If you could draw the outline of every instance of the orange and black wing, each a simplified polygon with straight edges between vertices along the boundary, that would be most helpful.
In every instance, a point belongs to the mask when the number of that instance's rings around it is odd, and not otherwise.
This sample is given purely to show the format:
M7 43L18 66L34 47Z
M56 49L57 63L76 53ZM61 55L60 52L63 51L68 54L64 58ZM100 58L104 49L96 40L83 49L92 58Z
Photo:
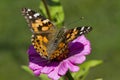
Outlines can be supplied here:
M25 8L23 8L22 11L22 13L27 21L31 31L32 31L33 35L32 34L32 39L31 40L34 47L39 54L43 57L47 57L48 55L46 49L47 51L47 47L49 43L55 35L56 31L55 27L52 22L48 19L42 16L40 16L42 15L38 13L33 10Z
M68 49L68 43L72 41L77 38L77 37L87 33L91 31L92 29L93 28L88 26L85 26L81 27L77 27L73 29L68 30L61 36L62 38L58 45L57 46L56 50L51 54L50 59L54 59L61 60L64 58L66 58L69 52Z

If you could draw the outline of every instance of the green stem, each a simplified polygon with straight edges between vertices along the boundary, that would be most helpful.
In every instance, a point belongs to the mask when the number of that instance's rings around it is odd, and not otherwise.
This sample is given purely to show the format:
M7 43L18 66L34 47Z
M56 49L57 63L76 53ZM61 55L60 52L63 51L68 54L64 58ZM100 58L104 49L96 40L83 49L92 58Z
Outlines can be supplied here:
M47 14L49 19L51 20L52 19L50 13L49 9L48 8L47 1L46 0L42 0L43 3Z
M68 70L65 76L67 79L65 80L74 80L74 79L69 71Z

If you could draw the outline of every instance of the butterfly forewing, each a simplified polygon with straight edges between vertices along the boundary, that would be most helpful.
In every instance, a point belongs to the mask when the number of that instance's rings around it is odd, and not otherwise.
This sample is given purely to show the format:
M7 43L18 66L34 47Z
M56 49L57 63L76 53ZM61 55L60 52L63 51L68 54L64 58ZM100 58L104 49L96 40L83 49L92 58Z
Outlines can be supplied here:
M92 29L93 28L88 26L84 26L82 27L77 27L73 29L67 30L62 37L62 39L58 44L56 50L51 54L50 59L55 59L60 60L67 57L68 53L69 53L68 48L68 43L72 41L77 38L77 37L87 33L91 31Z
M25 17L27 21L29 26L31 27L29 28L33 30L31 31L35 34L44 33L49 33L53 31L55 31L55 27L50 20L45 18L45 17L42 16L38 13L30 9L24 8L22 9L22 13Z
M31 40L34 47L38 53L44 57L48 56L47 49L48 44L50 43L56 34L56 30L54 25L53 24L50 20L45 18L45 17L42 16L38 13L33 10L25 8L23 8L22 10L22 14L26 17L25 18L27 21L31 31L32 31L33 35L32 34L32 39Z

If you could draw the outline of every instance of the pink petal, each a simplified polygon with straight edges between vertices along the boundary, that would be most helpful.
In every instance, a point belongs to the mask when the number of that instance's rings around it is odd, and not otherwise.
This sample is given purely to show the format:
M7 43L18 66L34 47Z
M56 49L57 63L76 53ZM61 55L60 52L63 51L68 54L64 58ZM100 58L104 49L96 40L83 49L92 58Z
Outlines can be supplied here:
M79 42L83 44L86 44L88 40L86 39L84 35L81 36L74 40L74 42Z
M72 42L71 43L69 48L70 50L70 56L73 55L78 55L76 54L81 55L86 55L90 54L91 50L90 42L83 36L81 36L79 37Z
M75 72L79 70L79 67L74 65L75 64L70 63L72 62L67 61L67 67L71 70L69 71Z
M29 68L33 70L37 70L42 68L42 66L40 66L37 64L30 62L29 63Z
M47 74L51 72L54 68L55 67L49 66L51 67L45 66L41 71L41 73L43 73Z
M62 64L59 65L59 69L58 72L59 70L58 74L61 75L65 75L68 70L67 63L64 61L60 63Z
M39 76L41 74L41 70L39 69L32 72L37 76Z
M84 49L81 53L81 54L84 53L86 55L90 54L91 50L90 42L88 40L87 43L84 48Z
M60 77L60 75L58 75L58 67L55 68L55 69L48 74L48 77L52 79L53 80L58 80Z
M79 64L83 63L86 59L86 57L84 56L80 56L74 55L76 56L71 56L69 59L70 62L74 64Z

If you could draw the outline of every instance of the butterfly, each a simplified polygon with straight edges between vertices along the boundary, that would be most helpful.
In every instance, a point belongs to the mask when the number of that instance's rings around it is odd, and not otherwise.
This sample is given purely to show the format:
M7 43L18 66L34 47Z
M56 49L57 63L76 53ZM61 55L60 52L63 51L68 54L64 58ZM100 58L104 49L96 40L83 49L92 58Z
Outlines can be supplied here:
M27 8L23 8L22 11L22 15L24 15L25 19L26 19L32 33L32 39L31 37L32 44L34 47L34 48L39 55L44 58L50 60L61 60L65 58L66 58L69 53L68 44L79 36L80 36L89 32L92 30L92 27L88 26L74 27L76 28L70 29L62 28L58 30L56 26L48 19L43 16L39 13L33 10Z

